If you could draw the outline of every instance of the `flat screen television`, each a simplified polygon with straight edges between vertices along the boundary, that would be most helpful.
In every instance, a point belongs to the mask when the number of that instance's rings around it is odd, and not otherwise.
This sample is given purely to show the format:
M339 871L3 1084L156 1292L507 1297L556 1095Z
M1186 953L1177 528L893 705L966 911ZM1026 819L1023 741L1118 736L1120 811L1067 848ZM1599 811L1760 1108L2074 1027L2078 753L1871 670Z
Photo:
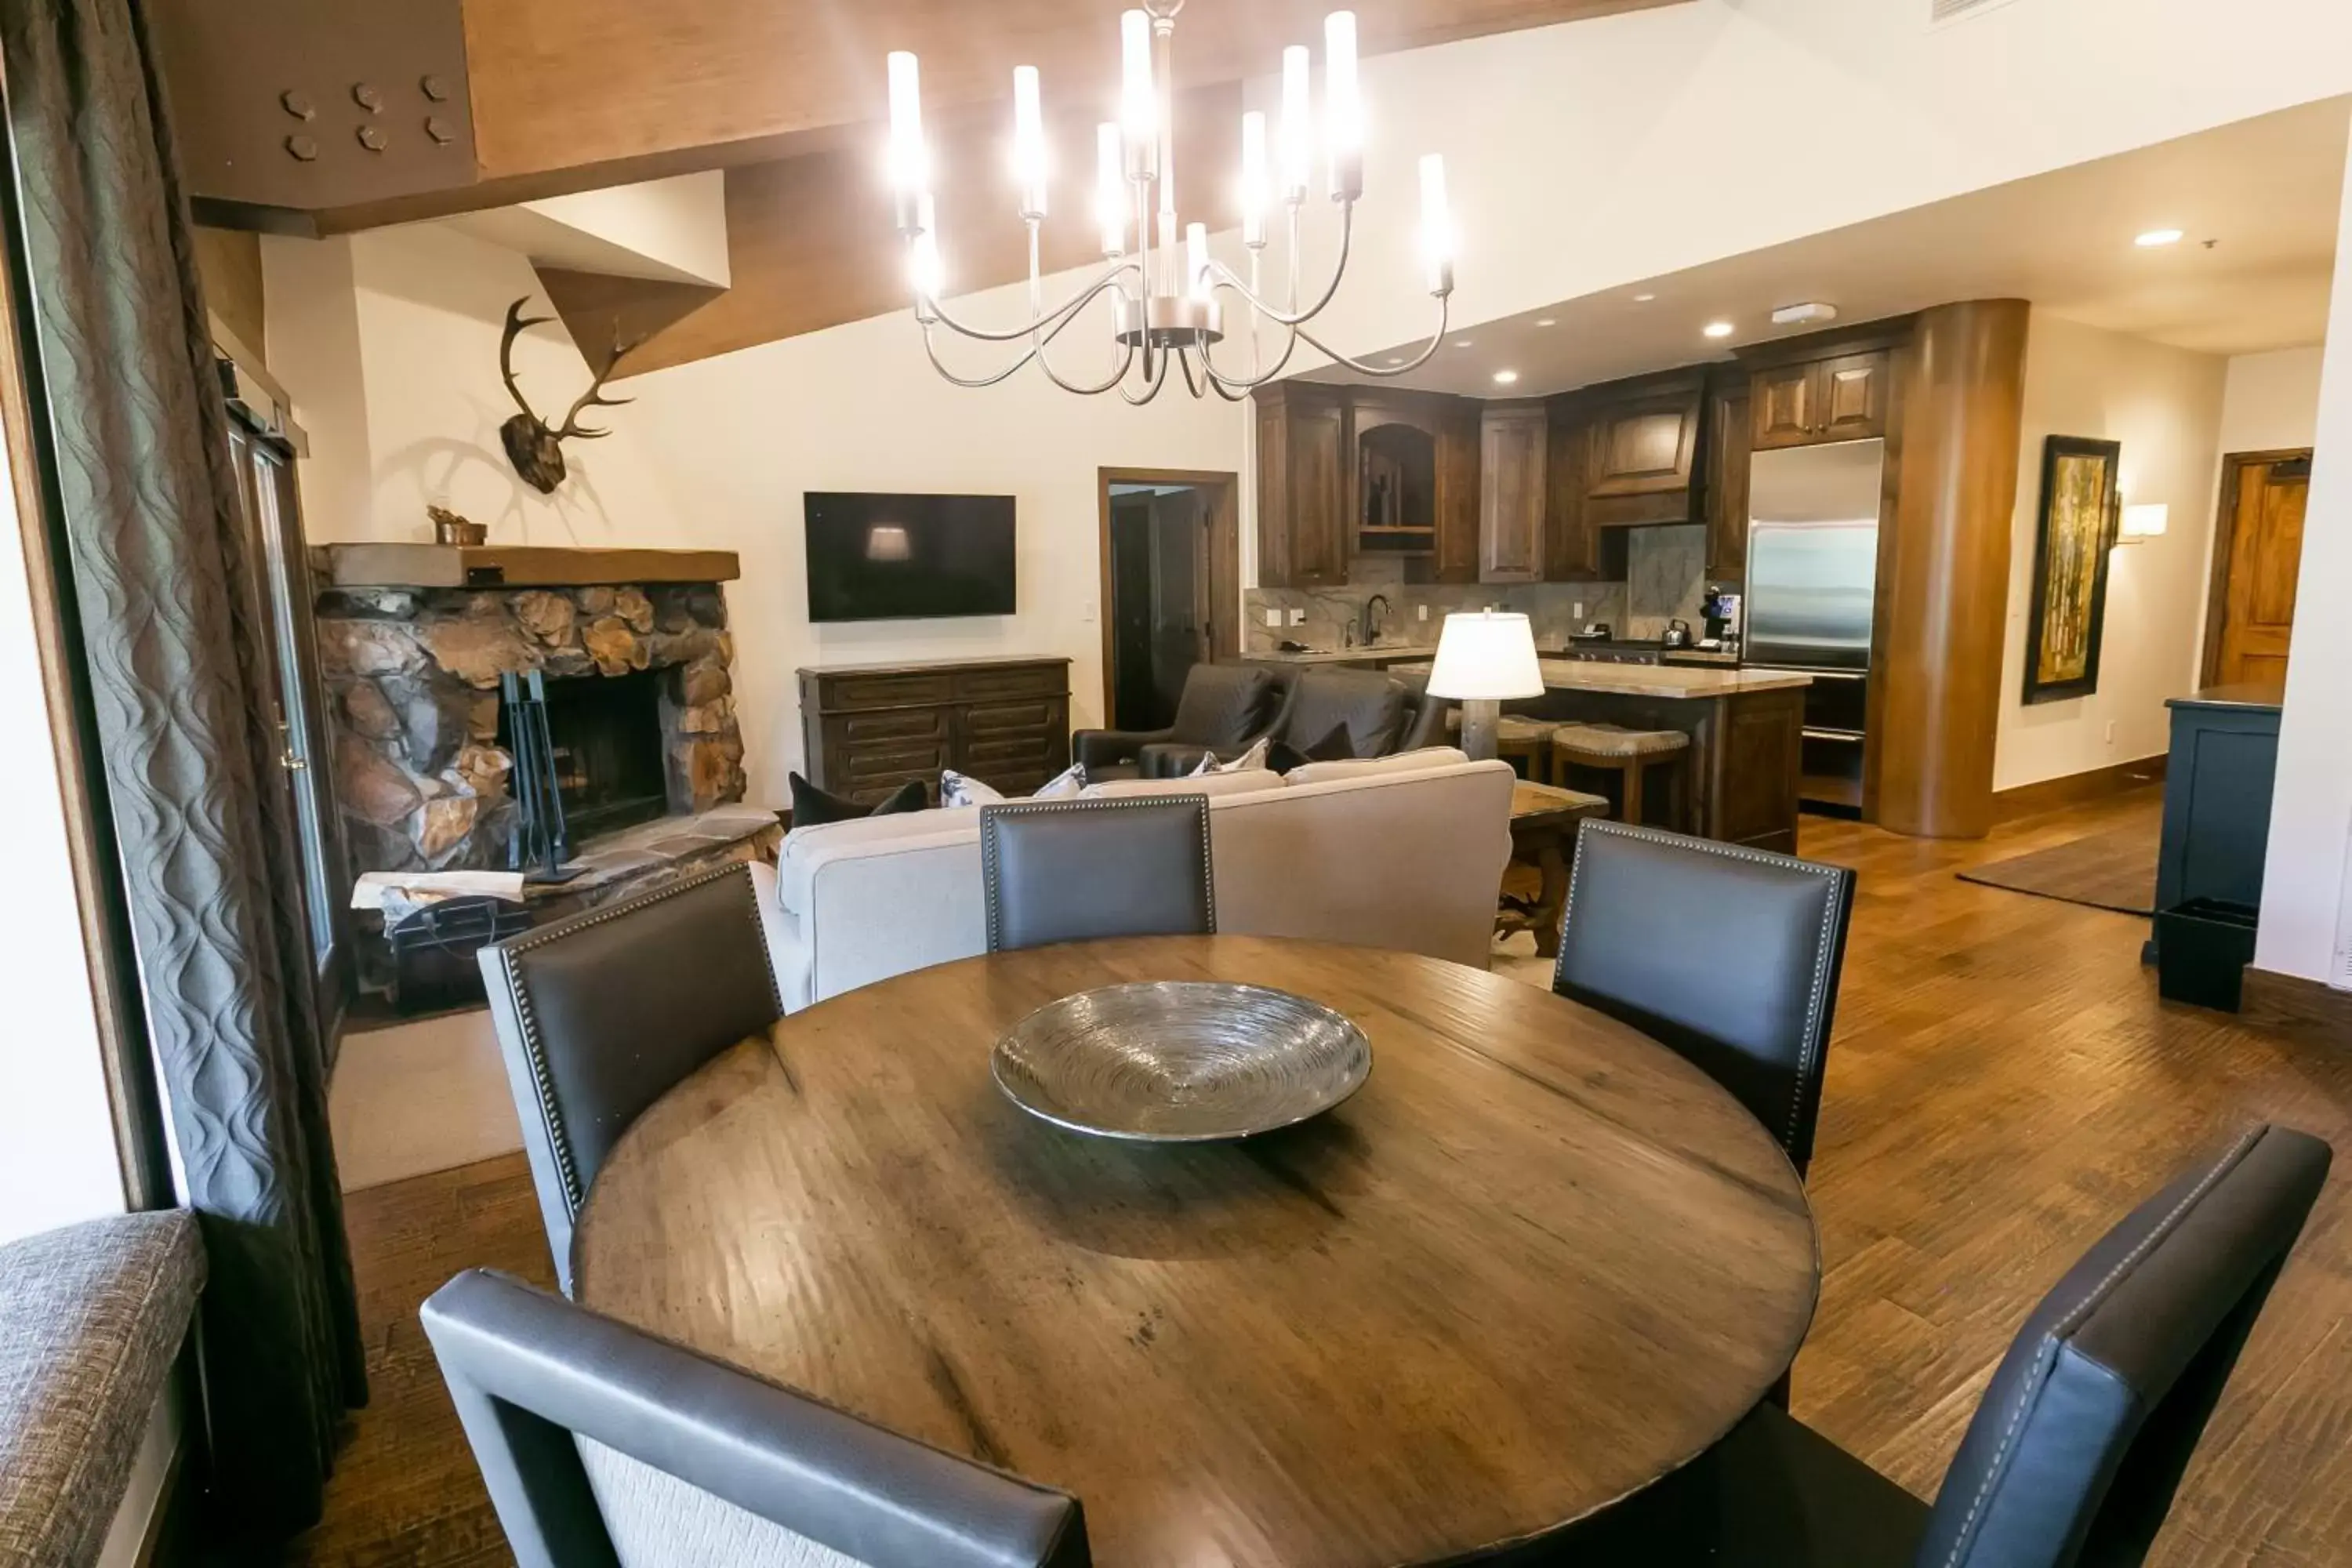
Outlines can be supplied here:
M1013 615L1016 611L1014 498L1003 496L808 492L804 507L809 607L813 622Z

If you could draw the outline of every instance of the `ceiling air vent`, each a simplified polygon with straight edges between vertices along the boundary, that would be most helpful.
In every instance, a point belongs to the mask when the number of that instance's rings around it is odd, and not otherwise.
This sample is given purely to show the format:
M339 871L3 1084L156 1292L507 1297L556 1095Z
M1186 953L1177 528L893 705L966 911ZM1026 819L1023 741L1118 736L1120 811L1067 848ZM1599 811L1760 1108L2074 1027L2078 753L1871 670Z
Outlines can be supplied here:
M2013 0L1927 0L1929 26L1939 26L1997 9L2010 4Z

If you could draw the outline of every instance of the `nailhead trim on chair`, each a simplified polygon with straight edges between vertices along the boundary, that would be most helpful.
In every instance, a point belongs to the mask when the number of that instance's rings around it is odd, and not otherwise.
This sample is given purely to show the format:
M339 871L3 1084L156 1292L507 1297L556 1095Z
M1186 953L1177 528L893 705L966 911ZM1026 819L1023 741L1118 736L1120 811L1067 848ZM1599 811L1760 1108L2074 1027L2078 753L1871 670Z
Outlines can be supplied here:
M516 954L548 946L589 929L732 875L741 875L751 903L751 914L765 954L767 942L757 900L757 889L745 864L735 862L687 878L663 888L513 939L493 949L520 1028L525 1056L531 1070L538 1111L556 1157L569 1215L575 1220L584 1199L570 1140L554 1104L551 1074L536 1015L513 959ZM767 966L778 1017L784 1014L781 987L774 973L772 955L768 955Z
M2248 1130L2198 1183L2133 1249L2088 1290L2075 1305L2054 1320L2037 1345L2033 1372L2020 1392L1987 1470L1957 1533L1945 1568L1956 1568L1963 1560L1981 1510L2000 1477L2011 1446L2043 1387L2062 1339L2074 1330L2121 1278L2173 1229L2182 1216L2242 1159L2265 1129L2259 1126Z
M1798 1135L1805 1085L1820 1049L1827 1043L1817 1038L1820 1018L1825 1001L1829 964L1842 899L1839 868L1739 846L1633 825L1588 818L1580 825L1580 847L1562 908L1560 952L1555 963L1554 986L1561 982L1568 949L1568 931L1586 858L1581 853L1581 837L1595 833L1615 834L1784 868L1793 868L1826 878L1830 883L1807 1008L1804 1035L1783 1146L1792 1147Z
M1065 811L1104 811L1155 805L1192 805L1196 807L1202 848L1202 889L1210 934L1216 932L1216 916L1210 838L1209 801L1205 794L1192 792L1157 795L1127 796L1107 801L1103 799L1009 803L982 808L981 839L986 911L986 942L989 952L997 952L1001 930L996 865L997 854L993 822L1004 816L1030 816Z

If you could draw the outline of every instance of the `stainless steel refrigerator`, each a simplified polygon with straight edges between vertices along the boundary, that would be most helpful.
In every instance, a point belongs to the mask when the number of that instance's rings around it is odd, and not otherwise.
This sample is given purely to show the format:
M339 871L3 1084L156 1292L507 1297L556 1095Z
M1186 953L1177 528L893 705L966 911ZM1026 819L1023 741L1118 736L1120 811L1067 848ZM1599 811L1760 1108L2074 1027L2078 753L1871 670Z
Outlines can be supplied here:
M1808 803L1853 812L1861 805L1885 443L1872 439L1758 452L1751 461L1743 660L1746 666L1805 671L1815 676L1806 700L1803 795Z

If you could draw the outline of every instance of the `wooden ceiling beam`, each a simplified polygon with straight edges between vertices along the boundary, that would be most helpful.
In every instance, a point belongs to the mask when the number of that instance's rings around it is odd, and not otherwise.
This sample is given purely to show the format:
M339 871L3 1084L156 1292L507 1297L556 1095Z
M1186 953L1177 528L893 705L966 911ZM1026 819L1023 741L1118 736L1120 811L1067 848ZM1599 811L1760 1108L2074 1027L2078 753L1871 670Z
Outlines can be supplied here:
M625 167L686 153L707 167L812 150L810 142L886 119L884 54L912 48L922 58L927 112L1003 106L1015 64L1038 66L1049 106L1108 119L1116 90L1118 6L1114 0L465 0L463 9L478 163L484 182L531 179L586 166ZM1285 44L1320 44L1320 20L1332 0L1192 0L1181 18L1176 56L1181 87L1201 87L1274 73ZM1685 1L1682 0L1357 0L1361 51L1370 55Z

